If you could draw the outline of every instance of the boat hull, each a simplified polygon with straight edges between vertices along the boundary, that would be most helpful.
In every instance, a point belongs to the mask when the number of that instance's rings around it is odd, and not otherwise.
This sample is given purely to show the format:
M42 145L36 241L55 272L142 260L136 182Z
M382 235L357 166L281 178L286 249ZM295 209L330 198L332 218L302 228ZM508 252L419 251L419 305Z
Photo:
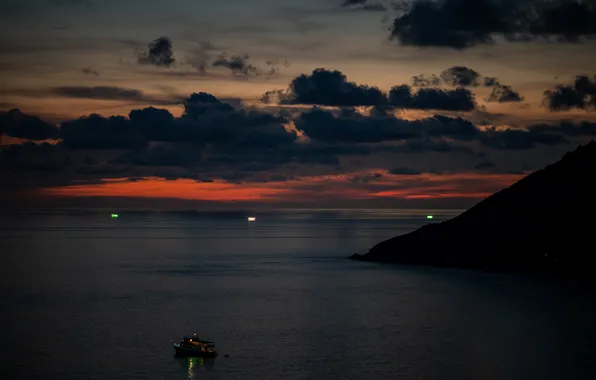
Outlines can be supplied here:
M199 348L185 347L178 344L174 344L173 346L175 350L176 356L200 357L213 357L217 356L217 351L203 351Z

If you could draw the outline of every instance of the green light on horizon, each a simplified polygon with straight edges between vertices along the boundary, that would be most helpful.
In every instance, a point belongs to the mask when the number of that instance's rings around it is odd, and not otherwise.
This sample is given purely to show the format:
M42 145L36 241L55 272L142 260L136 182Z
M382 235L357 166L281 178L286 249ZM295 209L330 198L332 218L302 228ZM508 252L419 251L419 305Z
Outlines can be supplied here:
M427 219L430 219L428 220L433 219L433 215L427 215Z
M119 218L119 214L111 214L111 218L113 219L117 219Z

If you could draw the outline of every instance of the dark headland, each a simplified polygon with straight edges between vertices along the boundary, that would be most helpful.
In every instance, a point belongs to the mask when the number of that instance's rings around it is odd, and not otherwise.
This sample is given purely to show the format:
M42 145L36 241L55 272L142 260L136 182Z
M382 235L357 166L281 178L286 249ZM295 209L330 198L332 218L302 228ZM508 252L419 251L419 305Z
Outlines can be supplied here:
M355 254L350 259L367 261L390 262L399 264L453 267L494 271L555 272L596 276L593 260L596 255L596 142L591 142L565 154L559 161L529 175L509 187L490 196L460 215L444 222L426 225L413 232L386 240L376 245L363 255Z

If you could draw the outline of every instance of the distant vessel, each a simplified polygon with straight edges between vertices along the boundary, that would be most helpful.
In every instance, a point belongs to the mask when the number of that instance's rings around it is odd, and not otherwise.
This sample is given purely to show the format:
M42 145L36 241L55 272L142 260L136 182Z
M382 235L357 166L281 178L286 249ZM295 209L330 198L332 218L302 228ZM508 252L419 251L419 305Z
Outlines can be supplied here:
M217 356L217 351L215 350L215 346L214 342L210 341L206 341L198 339L196 333L191 337L184 337L180 343L173 343L174 348L177 356L184 356L207 357L213 357Z
M248 221L251 222L252 222L256 221L256 217L251 217L253 216L249 217L248 216Z

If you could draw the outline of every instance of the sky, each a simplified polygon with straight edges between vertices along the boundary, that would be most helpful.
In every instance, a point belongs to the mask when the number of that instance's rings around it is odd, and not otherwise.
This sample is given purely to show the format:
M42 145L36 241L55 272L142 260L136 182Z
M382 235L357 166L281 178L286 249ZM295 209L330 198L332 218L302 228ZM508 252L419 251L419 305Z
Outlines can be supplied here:
M558 159L566 152L596 136L596 2L589 0L386 0L126 0L5 0L0 18L0 202L5 207L71 206L76 207L260 207L353 208L402 207L465 208Z

